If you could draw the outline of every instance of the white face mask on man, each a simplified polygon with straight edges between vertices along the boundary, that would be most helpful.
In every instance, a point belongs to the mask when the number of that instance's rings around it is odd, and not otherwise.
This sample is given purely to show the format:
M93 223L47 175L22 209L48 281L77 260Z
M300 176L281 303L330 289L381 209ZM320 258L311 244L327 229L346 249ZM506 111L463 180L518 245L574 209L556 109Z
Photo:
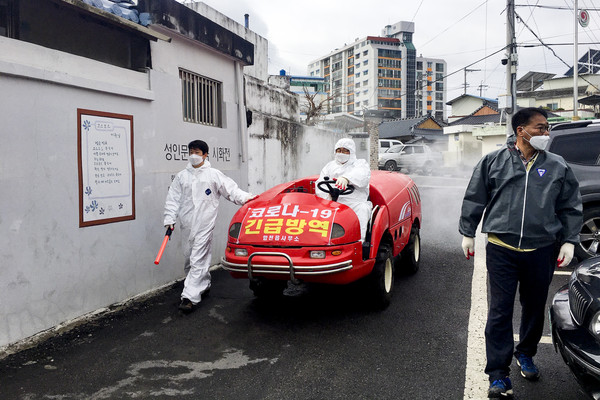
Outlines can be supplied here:
M335 153L335 160L341 164L344 164L349 160L350 156L349 154L339 153Z
M524 136L523 139L530 143L531 146L535 149L539 151L545 151L547 147L550 137L547 135L531 136L524 128L523 131L524 132L531 138L527 140Z
M194 166L201 164L204 160L205 159L201 156L196 154L190 154L188 158L193 167Z

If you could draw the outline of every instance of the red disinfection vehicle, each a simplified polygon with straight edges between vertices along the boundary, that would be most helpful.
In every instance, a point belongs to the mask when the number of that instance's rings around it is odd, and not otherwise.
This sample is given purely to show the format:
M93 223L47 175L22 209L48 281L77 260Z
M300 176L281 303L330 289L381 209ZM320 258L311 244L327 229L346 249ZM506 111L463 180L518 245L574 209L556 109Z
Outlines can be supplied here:
M333 200L325 200L315 195L317 176L306 177L273 187L239 209L230 222L226 252L221 262L234 278L249 279L251 290L259 297L281 295L289 282L313 282L337 285L347 284L360 280L364 282L369 298L376 307L384 308L389 305L392 296L395 270L400 269L405 273L414 273L419 269L420 253L421 200L417 185L407 176L397 172L371 171L369 200L374 204L365 239L361 241L359 220L353 210L335 200L353 190L350 184L344 193L334 187L334 181L319 182L319 187L331 194Z

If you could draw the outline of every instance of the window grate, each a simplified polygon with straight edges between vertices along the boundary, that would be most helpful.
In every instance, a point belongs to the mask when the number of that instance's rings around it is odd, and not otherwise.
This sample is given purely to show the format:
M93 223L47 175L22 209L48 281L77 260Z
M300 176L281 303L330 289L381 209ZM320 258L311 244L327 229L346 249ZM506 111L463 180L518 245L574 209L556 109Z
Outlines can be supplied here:
M182 108L184 121L218 127L222 127L221 116L221 93L222 83L199 75L185 70L180 69L180 78L182 86Z

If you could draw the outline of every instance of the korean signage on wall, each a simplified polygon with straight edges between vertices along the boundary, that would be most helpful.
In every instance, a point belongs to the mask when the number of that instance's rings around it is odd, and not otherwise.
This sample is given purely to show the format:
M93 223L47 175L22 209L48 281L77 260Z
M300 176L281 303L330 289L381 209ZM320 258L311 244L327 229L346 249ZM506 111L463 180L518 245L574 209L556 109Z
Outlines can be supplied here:
M163 150L165 160L170 161L187 161L189 153L188 144L169 143L165 143ZM232 161L231 148L229 147L211 146L209 142L209 147L208 160L212 162L217 162L228 163Z
M88 110L78 109L78 148L80 227L135 219L134 173L133 154L133 116Z

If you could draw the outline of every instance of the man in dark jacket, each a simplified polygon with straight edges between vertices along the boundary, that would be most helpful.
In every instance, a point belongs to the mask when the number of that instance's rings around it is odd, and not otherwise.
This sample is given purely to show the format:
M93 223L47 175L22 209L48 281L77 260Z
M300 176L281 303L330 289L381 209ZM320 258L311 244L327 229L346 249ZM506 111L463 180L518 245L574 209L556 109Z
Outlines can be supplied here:
M483 214L482 232L487 233L486 260L490 290L490 305L485 333L487 363L485 371L490 380L489 398L512 396L512 385L508 376L513 353L521 370L521 375L530 380L538 380L540 373L533 361L543 331L546 299L556 263L559 267L568 265L573 257L574 247L579 241L579 234L582 223L582 206L578 183L571 169L561 156L544 151L550 135L546 112L536 108L524 108L512 117L512 134L504 147L484 156L475 168L464 197L458 231L463 235L462 248L467 259L474 255L474 236ZM522 311L519 342L515 350L512 323L514 302L518 286Z

